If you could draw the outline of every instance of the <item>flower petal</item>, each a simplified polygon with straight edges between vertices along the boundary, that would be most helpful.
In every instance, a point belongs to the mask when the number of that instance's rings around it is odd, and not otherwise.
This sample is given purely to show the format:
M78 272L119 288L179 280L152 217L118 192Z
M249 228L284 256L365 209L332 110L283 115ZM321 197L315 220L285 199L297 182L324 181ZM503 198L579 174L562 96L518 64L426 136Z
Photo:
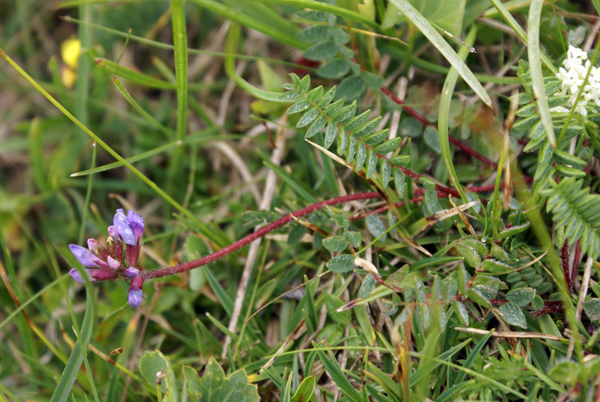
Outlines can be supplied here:
M136 240L132 230L122 209L118 209L114 217L113 222L114 225L117 229L119 234L125 243L129 245L136 246Z
M82 265L89 268L95 268L103 266L103 267L107 267L108 265L107 263L101 260L90 251L83 247L74 244L70 244L69 247L71 252Z
M139 216L134 210L129 210L127 216L127 220L134 234L136 240L138 243L144 232L144 219Z
M69 272L69 273L75 281L76 281L83 284L85 281L82 276L80 272L75 268L72 268ZM88 271L85 271L86 275L87 274L89 279L92 283L95 282L95 279L91 277Z
M120 268L121 263L115 259L110 256L108 256L107 261L108 264L110 269L116 270Z

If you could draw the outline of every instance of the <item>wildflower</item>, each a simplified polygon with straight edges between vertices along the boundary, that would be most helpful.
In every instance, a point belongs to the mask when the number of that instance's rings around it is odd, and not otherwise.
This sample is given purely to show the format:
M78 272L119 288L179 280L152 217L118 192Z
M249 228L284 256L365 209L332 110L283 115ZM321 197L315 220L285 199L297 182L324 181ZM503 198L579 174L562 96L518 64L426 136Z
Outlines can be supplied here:
M128 296L129 303L133 307L139 306L142 301L142 288L144 280L139 274L141 269L137 266L141 247L140 240L144 232L144 221L136 212L129 210L126 216L122 209L118 209L113 219L113 225L108 227L108 236L105 247L95 239L87 239L88 249L74 244L69 245L71 252L82 265L87 268L84 272L88 279L92 282L115 280L120 277L131 281ZM69 273L79 283L85 283L84 275L74 267ZM125 264L123 264L123 251L125 251Z
M561 90L555 95L571 95L565 106L558 106L549 110L552 112L565 113L570 111L575 104L577 102L577 107L574 111L584 117L587 117L587 107L589 101L593 101L596 105L600 106L600 69L592 66L590 61L586 52L574 46L570 46L565 59L556 76L561 82ZM577 101L577 97L584 83L585 79L590 71L587 84L583 88L581 98Z

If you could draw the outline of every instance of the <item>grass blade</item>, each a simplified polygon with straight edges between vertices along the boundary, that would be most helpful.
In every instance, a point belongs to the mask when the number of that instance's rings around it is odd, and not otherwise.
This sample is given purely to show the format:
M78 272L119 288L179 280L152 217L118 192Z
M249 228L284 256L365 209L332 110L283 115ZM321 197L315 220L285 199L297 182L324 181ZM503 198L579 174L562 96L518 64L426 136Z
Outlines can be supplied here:
M84 357L84 353L91 338L94 316L94 294L92 285L87 276L83 275L85 279L86 297L86 308L82 328L76 345L75 345L54 392L52 397L51 402L65 402L69 396L72 387L81 367Z
M45 90L0 48L0 57L4 58L13 68L44 96L68 118L110 154L142 180L160 196L198 226L203 235L210 239L220 247L224 247L226 244L219 240L214 231L210 229L188 210L184 208L158 186L140 171L134 167L77 119L53 97Z
M540 47L540 39L539 41L541 13L543 6L543 0L532 0L530 8L528 23L528 56L530 67L532 82L532 88L534 95L537 99L538 110L540 114L542 123L545 129L547 138L553 149L557 147L552 119L549 108L545 87L541 64L540 60L542 55Z
M308 43L300 40L288 33L280 31L272 26L242 13L227 5L210 0L190 0L191 2L212 12L219 14L233 22L236 22L260 32L280 42L299 49L304 49L308 47Z
M186 120L187 102L188 80L187 36L185 14L182 0L173 0L172 5L172 22L175 62L175 70L177 93L177 138L182 139L186 136Z
M457 71L465 81L481 99L488 106L492 107L490 97L477 79L466 65L447 42L443 38L438 32L414 7L408 0L391 0L391 3L400 9L400 10L411 22L415 24Z

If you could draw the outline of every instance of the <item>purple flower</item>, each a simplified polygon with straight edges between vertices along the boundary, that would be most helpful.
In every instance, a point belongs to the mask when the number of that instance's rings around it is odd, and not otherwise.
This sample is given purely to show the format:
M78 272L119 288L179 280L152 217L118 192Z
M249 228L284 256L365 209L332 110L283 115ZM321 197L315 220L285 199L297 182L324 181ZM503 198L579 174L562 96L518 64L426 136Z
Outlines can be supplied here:
M113 222L114 225L117 229L119 234L125 243L132 246L136 246L137 242L136 243L136 238L130 225L125 214L124 215L123 209L118 209L114 217Z
M128 210L127 219L135 237L137 244L144 233L144 220L137 213L132 210Z
M139 273L139 269L131 267L130 267L126 269L125 270L123 274L126 277L131 278L135 278Z
M88 268L108 267L108 264L93 254L92 252L85 248L74 244L70 244L69 247L71 252L82 265Z
M109 236L113 238L115 242L116 241L120 241L120 237L117 228L113 225L112 225L108 227L108 230Z
M98 281L113 280L118 278L118 272L108 269L89 269L84 271L88 276L89 280L93 283ZM69 272L73 279L80 283L86 283L80 272L76 268L72 268Z
M143 293L142 288L144 279L139 275L132 279L129 289L128 294L128 300L131 307L137 307L142 303L143 297L142 299Z

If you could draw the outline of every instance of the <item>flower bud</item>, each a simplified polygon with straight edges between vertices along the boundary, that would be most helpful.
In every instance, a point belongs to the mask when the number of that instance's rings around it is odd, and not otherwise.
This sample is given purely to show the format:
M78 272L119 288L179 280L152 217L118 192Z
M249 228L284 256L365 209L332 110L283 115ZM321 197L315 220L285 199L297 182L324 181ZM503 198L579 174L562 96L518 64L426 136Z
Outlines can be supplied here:
M118 261L110 256L108 256L107 261L110 269L117 270L120 268L122 262Z
M123 275L128 278L134 278L139 274L139 270L136 268L130 267L126 269L125 270L123 274Z
M80 246L73 244L69 245L70 250L77 260L84 266L90 268L104 267L108 267L108 264L100 259L96 256L90 251Z
M144 279L139 275L132 279L130 286L128 294L128 300L131 307L138 307L142 302L143 298L143 293L142 288Z
M91 238L87 240L88 248L92 253L98 257L103 260L107 260L106 259L109 255L108 251L103 247L101 243L96 240L96 239Z
M118 272L108 269L90 269L84 271L88 276L89 279L92 283L101 281L110 280L114 280L118 278ZM72 268L69 272L73 279L80 283L86 283L80 272L76 268Z

